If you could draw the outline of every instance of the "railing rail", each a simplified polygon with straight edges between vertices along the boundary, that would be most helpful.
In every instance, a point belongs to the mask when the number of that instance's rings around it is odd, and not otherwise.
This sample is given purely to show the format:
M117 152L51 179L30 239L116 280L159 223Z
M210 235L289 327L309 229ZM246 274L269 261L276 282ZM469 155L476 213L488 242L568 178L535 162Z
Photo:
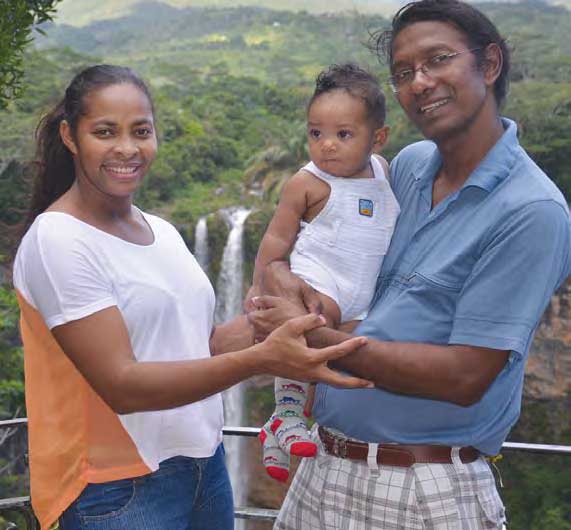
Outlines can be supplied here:
M29 496L7 499L0 499L0 515L4 512L9 511L21 513L26 520L27 530L37 530L39 527L31 508ZM505 442L502 447L502 450L534 453L539 454L546 454L571 455L571 446L547 444L537 444L514 442ZM254 507L235 507L235 518L263 521L274 521L279 511L271 509L266 509ZM251 427L223 427L223 435L254 437L258 436L261 428ZM5 429L27 427L27 418L17 418L15 419L0 421L0 430Z

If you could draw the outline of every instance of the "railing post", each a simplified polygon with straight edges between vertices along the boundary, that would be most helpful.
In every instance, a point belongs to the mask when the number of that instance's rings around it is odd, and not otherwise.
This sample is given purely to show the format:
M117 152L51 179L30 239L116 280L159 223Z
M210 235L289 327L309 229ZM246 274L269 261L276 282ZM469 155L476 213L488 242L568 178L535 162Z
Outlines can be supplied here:
M9 518L9 513L15 513L19 514L24 518L26 526L26 530L39 530L39 525L30 504L29 497L21 497L17 498L0 500L0 515L5 518ZM5 530L25 530L20 528L14 523L8 520L9 525Z

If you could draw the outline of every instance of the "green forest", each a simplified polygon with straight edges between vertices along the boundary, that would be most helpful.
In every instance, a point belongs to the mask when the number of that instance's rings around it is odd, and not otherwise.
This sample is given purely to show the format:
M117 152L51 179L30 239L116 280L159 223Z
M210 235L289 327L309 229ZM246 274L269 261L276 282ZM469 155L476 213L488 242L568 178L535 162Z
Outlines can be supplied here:
M388 26L388 20L379 14L361 14L355 11L331 14L275 10L259 7L178 7L146 1L133 12L107 20L84 21L81 27L45 21L24 55L21 95L0 111L0 311L0 420L25 415L22 353L19 341L17 303L9 282L10 257L26 207L33 168L35 127L42 114L55 104L73 75L87 65L103 62L130 65L148 81L154 94L160 140L159 155L136 201L140 207L159 213L175 223L192 246L193 226L199 217L231 205L243 204L257 209L251 255L284 181L306 160L304 110L317 73L330 64L356 60L385 80L389 71L365 46L371 32ZM571 199L571 39L571 11L564 7L531 1L513 4L486 3L480 6L497 24L512 50L511 88L503 114L517 121L523 147ZM568 457L524 458L520 455L501 466L505 482L515 486L503 490L511 521L510 530L571 530L571 466ZM404 146L420 138L399 109L387 86L389 141L384 154L389 160ZM521 440L571 445L571 419L563 412L558 416L564 428L549 430L532 426L518 432ZM0 459L0 498L27 494L27 481L19 472L21 465ZM523 414L543 416L542 403Z

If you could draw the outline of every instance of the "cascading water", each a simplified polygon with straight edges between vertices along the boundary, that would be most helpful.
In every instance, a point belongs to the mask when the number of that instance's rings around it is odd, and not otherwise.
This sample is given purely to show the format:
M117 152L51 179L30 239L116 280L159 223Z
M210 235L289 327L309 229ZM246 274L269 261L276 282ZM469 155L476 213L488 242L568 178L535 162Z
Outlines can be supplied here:
M205 273L208 271L209 259L208 238L206 217L201 217L198 221L195 230L195 234L194 256Z
M251 210L239 207L220 211L230 226L230 231L226 245L224 249L220 271L217 283L217 299L215 313L215 322L220 323L231 319L240 314L242 309L243 247L243 235L244 223ZM227 457L227 463L234 490L234 498L236 506L245 506L247 491L247 473L243 473L242 466L244 459L243 438L238 436L230 436L224 441ZM225 425L232 426L241 426L243 421L243 411L244 391L243 384L239 384L224 392ZM235 530L240 530L244 528L244 521L237 520Z

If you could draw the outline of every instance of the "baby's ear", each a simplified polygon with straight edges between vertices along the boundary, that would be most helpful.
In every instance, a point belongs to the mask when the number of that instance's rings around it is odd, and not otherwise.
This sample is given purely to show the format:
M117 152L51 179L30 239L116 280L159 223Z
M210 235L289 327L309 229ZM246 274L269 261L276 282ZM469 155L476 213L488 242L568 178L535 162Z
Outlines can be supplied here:
M387 125L379 128L374 131L374 146L373 151L377 152L385 145L388 139L390 129Z

